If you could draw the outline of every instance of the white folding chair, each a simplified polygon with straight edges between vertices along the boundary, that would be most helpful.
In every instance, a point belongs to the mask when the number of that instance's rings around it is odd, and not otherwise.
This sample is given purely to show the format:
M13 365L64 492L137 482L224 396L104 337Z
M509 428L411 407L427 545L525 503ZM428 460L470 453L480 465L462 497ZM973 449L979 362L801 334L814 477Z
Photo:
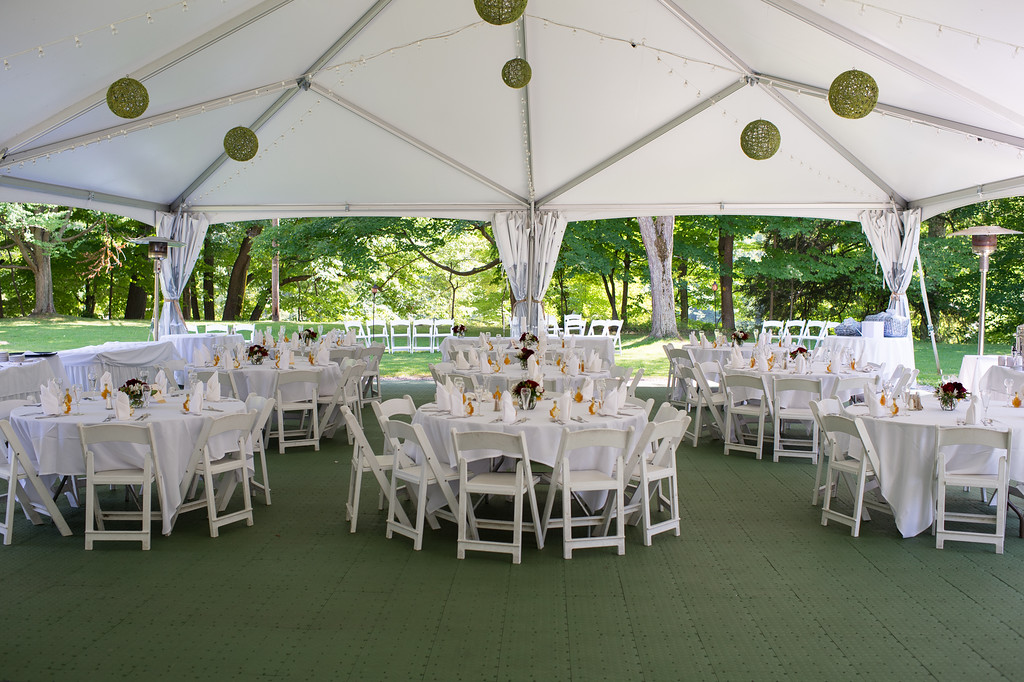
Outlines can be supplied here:
M247 460L254 424L260 415L254 410L249 412L223 415L213 418L204 425L192 454L191 460L181 484L182 501L175 515L205 508L207 512L210 537L218 538L220 527L240 521L245 521L247 526L253 526L253 514ZM223 514L239 479L242 485L242 508ZM230 445L224 448L224 454L214 459L210 443L214 439L218 439L218 443L223 443L230 438ZM220 491L216 489L215 478L220 480ZM194 494L188 495L190 489L197 492L201 490L198 497Z
M623 493L626 457L634 429L596 429L573 431L566 427L563 431L553 468L542 523L544 535L553 527L563 528L563 557L571 560L574 548L615 547L620 555L625 553ZM602 515L590 509L580 497L581 493L607 493L605 505L614 505L616 533L586 537L573 537L572 527L597 527L603 524ZM590 448L611 448L615 453L615 465L611 474L595 469L575 469L569 464L574 451ZM562 503L562 517L551 518L555 497L560 494ZM573 500L582 508L582 515L573 515Z
M566 335L585 335L587 328L587 323L581 314L567 314L564 318L564 331Z
M879 492L877 477L879 459L870 437L866 430L862 419L838 415L822 415L822 422L829 435L830 450L824 486L824 502L822 510L821 524L826 527L830 519L850 526L852 537L858 537L865 507L892 514L889 505L879 496L876 501L866 497L866 493L873 488ZM838 493L838 480L843 478L854 497L851 514L844 514L832 508L834 497L832 491L834 485Z
M626 405L633 405L640 408L644 411L645 417L649 419L655 401L652 397L646 400L627 394L625 402Z
M708 425L714 428L724 438L725 429L723 412L726 398L725 393L720 384L721 369L717 362L705 362L703 363L695 363L693 367L693 376L697 383L699 394L698 413L706 407L712 418ZM701 417L699 413L696 420L699 424Z
M806 326L806 320L788 320L783 327L782 333L784 335L788 334L792 340L799 342L804 333Z
M369 345L370 341L369 337L362 321L360 320L346 320L341 323L346 335L350 329L354 329L356 332L356 340L365 345Z
M557 315L549 314L546 317L547 333L552 336L559 336L561 332Z
M534 484L534 479L524 433L513 434L497 431L476 431L458 432L453 428L451 433L453 448L457 457L459 476L457 558L464 559L467 550L512 554L512 564L521 564L524 495L529 504L533 530L538 549L543 549L543 533ZM483 517L479 515L488 496L512 497L513 501L513 521ZM512 531L512 542L503 542L479 539L480 528L492 530ZM488 459L492 464L489 470L471 475L469 471L470 463ZM514 471L497 470L495 465L514 462ZM479 496L475 504L472 496Z
M333 394L326 396L319 396L318 429L317 439L332 438L336 430L343 422L339 410L340 406L347 405L355 414L358 422L362 424L361 380L366 366L363 361L345 365L341 371L342 375ZM351 442L351 434L348 441Z
M778 463L780 456L809 458L816 463L819 451L819 440L818 427L807 405L808 401L821 399L821 380L802 377L791 377L775 376L771 400L768 404L772 410L774 437L773 461Z
M891 399L895 401L903 397L904 393L911 387L915 385L919 372L918 368L911 370L905 370L903 374L895 384L891 393Z
M762 376L754 376L743 373L725 373L722 378L726 396L725 404L724 454L729 455L733 451L752 452L759 461L762 457L766 419L770 412L770 395Z
M872 385L872 398L879 384L879 376L869 377L848 376L837 379L833 386L832 392L830 397L836 399L844 405L856 404L865 402L868 397L865 390L866 385Z
M444 384L449 374L454 373L455 365L451 362L439 362L427 366L436 385Z
M159 511L154 512L152 502L152 487L156 485L159 504L163 508L163 498L159 482L158 454L151 425L121 424L100 424L87 426L80 423L79 430L86 466L86 509L85 550L91 550L95 541L122 541L141 542L143 550L149 550L151 545L151 523L161 518ZM139 511L104 511L99 504L97 489L115 485L139 486ZM122 458L136 462L136 466L115 469L97 470L95 448L100 445L128 446L119 448ZM106 521L138 521L141 525L140 530L109 530L104 526Z
M197 370L196 375L197 379L207 385L211 377L216 376L220 387L220 394L222 398L226 397L238 399L240 398L239 394L233 373L227 370L214 370ZM224 396L226 390L228 395Z
M636 390L640 382L645 370L642 367L637 369L631 381L627 390L630 396L635 396Z
M279 453L284 454L286 448L311 445L319 452L319 374L313 370L290 370L279 373L276 391L276 401L277 427L271 435L277 437ZM286 428L287 421L293 422L290 427Z
M412 337L412 351L424 351L431 352L433 349L433 339L432 334L434 322L432 318L417 318L410 321ZM419 343L423 340L426 340L426 345Z
M835 445L832 441L831 436L824 427L823 419L825 415L845 415L842 401L834 397L832 398L823 398L817 401L810 401L808 406L814 419L818 426L821 441L819 447L820 454L817 461L815 481L812 496L812 505L817 506L819 497L824 491L821 482L823 473L825 469L831 448Z
M373 475L379 489L378 510L383 509L384 494L389 490L390 484L386 474L393 468L393 456L375 454L366 437L363 429L348 406L341 406L341 414L354 440L348 494L346 502L346 520L350 522L350 532L355 533L357 529L363 474L368 473ZM410 526L409 519L400 505L394 510L400 523L406 526ZM378 403L374 403L375 409Z
M767 339L770 342L779 338L783 327L784 322L777 320L764 320L762 324L759 336L769 335Z
M413 329L411 320L391 320L390 324L391 352L406 351L410 352L414 350L413 337Z
M246 412L256 412L256 417L254 421L251 434L254 457L259 454L261 473L262 478L257 480L255 470L250 478L250 488L263 493L266 505L271 506L271 489L269 481L269 472L267 464L264 432L276 403L275 398L265 398L251 393L245 400Z
M800 345L810 349L816 346L821 340L827 329L827 322L818 320L808 320L805 324L804 329L797 341L799 346Z
M681 393L677 369L680 364L684 364L690 366L693 364L687 351L682 348L674 348L670 343L663 346L668 362L668 378L666 390L666 396L668 400L673 400L680 401L685 399Z
M937 548L942 550L946 541L970 542L992 544L997 554L1002 554L1004 548L1008 485L1008 461L1011 445L1011 431L1007 429L995 429L973 426L939 427L937 431L936 451L935 502L935 519L933 527ZM947 511L947 490L948 486L978 488L992 491L996 509L995 514ZM947 528L947 522L993 525L993 532L957 530Z
M382 344L372 344L361 352L359 358L366 365L362 375L360 397L361 406L381 399L380 366L385 349Z
M389 540L395 532L413 539L415 551L421 550L424 534L424 523L428 516L427 507L428 488L435 487L443 498L442 507L429 515L434 526L433 515L440 515L444 508L448 510L445 515L454 520L458 503L450 484L460 476L457 471L441 465L421 425L388 419L386 437L390 439L394 455L390 485L386 536ZM410 491L410 498L415 506L415 521L403 521L398 511L401 504L398 498L399 484L406 486ZM419 454L418 463L411 454L410 449Z
M71 536L72 532L51 496L50 492L40 478L25 449L6 417L0 420L0 478L7 481L7 492L0 496L5 501L5 514L0 526L4 545L10 545L13 538L16 502L20 504L25 514L33 525L40 525L45 523L39 514L48 515L63 536ZM38 501L33 501L30 491L34 492Z
M377 343L383 345L388 352L391 352L391 338L389 333L388 322L372 320L366 326L368 340L371 345Z
M452 334L452 329L455 324L454 319L433 319L431 325L431 335L430 342L431 352L436 352L440 351L440 347L443 340Z

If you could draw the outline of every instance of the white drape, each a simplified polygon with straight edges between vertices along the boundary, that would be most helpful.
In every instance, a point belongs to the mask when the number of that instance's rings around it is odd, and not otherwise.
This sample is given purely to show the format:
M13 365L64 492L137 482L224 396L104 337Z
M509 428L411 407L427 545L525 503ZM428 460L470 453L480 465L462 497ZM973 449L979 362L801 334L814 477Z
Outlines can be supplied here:
M906 211L880 210L864 211L860 215L863 230L881 267L884 282L891 292L888 312L909 318L909 308L906 296L913 275L914 263L918 256L921 221L920 209Z
M168 255L162 262L160 275L161 285L164 300L159 323L160 335L183 333L188 333L179 301L184 288L190 277L201 250L209 224L208 219L204 214L192 214L180 211L177 215L163 214L157 227L157 235L172 240L183 242L185 246L168 248Z
M530 211L495 212L492 223L493 231L499 254L517 304L512 314L514 320L518 318L527 318L529 327L534 328L543 317L543 299L552 277L567 223L566 219L558 211L538 211L534 212L532 230L530 226ZM531 263L531 241L533 259Z

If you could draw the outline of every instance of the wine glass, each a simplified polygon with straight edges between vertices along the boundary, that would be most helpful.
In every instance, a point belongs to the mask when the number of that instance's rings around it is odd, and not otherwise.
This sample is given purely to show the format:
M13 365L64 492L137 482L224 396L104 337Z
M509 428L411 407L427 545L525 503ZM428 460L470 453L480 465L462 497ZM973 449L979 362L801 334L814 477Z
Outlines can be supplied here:
M87 376L89 387L90 392L95 392L96 390L97 375L94 368L90 368Z
M148 384L149 374L149 368L141 368L139 374L140 380L144 383Z
M987 388L984 388L979 391L981 404L982 404L982 419L983 423L987 422L988 411L991 400L991 390Z
M81 415L80 403L82 396L83 391L82 386L76 383L72 385L71 391L73 400L75 404L75 415Z
M1007 407L1012 406L1012 400L1014 392L1013 389L1014 385L1014 381L1010 378L1006 378L1004 381L1004 386L1007 397Z

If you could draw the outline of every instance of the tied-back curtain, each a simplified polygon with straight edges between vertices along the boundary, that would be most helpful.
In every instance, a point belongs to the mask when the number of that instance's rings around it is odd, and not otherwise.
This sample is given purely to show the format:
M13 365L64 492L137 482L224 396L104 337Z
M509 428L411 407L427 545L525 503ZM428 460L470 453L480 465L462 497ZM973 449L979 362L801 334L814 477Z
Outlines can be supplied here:
M190 277L201 250L209 224L208 218L203 214L193 214L180 212L176 215L163 214L157 228L157 235L172 240L183 242L185 246L168 248L168 255L161 264L160 280L164 301L159 322L160 335L184 333L188 332L179 301L184 288Z
M860 215L863 230L881 267L884 282L891 294L888 312L909 318L909 308L906 296L913 274L914 263L918 256L921 220L920 208L908 211L878 210L864 211Z
M493 231L499 254L513 294L517 302L512 312L513 320L526 317L530 326L538 326L543 317L543 300L554 271L567 223L566 219L557 211L535 211L532 230L529 224L530 211L524 210L496 213L492 222ZM528 298L532 298L532 307Z

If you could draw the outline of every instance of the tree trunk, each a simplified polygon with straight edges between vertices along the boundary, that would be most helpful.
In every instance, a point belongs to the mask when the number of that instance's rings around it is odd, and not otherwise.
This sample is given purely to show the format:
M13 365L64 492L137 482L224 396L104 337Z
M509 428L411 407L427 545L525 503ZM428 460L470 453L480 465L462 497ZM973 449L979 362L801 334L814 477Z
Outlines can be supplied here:
M3 298L2 283L0 283L0 319L3 319L4 317Z
M35 283L35 305L32 315L51 315L56 313L53 296L53 284L50 251L45 247L37 243L30 246L33 252ZM41 228L32 227L34 238L40 242L50 242L50 231Z
M232 267L222 318L226 321L233 321L241 317L244 300L245 286L247 281L248 270L251 260L251 248L254 239L263 231L262 224L256 223L246 231L240 244L238 254Z
M610 307L611 313L611 317L615 320L617 313L617 304L616 287L613 268L612 274L610 277L603 274L601 275L604 288Z
M196 277L194 273L190 281L189 289L190 293L191 319L194 320L200 320L199 303L199 299L197 289Z
M259 295L251 313L250 312L249 320L254 322L260 320L263 312L270 297L270 290L264 289Z
M734 235L721 231L720 227L718 247L720 264L720 276L722 329L726 331L735 330L735 320L733 300L733 269Z
M95 283L93 279L86 279L85 284L83 307L83 317L94 317L96 304ZM2 317L2 310L0 310L0 317Z
M638 218L642 238L647 256L650 273L652 310L651 338L673 338L679 335L675 314L672 272L674 216L660 216L654 219L645 216Z
M627 251L624 256L623 261L622 289L621 304L621 311L620 318L623 329L628 323L628 295L629 287L630 269L632 262L631 254Z
M126 299L124 319L135 319L140 320L146 318L147 294L146 289L134 278L130 281Z
M689 319L688 280L687 282L688 270L688 259L682 258L680 261L680 316L683 327L683 334L688 333L689 329L688 325Z
M203 279L204 301L203 319L206 321L211 321L215 320L214 295L214 284L213 279L215 263L211 240L208 232L204 242L203 257Z

